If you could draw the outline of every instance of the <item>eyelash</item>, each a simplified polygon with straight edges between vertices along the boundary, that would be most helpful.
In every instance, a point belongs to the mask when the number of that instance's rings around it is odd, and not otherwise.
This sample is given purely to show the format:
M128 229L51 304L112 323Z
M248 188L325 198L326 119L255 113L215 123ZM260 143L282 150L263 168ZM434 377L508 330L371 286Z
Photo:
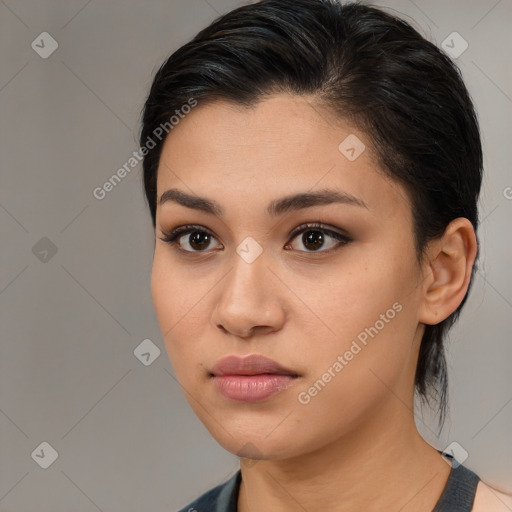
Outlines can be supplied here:
M337 245L326 250L310 251L299 251L297 252L314 254L319 253L329 253L340 248L353 240L347 236L324 227L319 223L307 223L294 229L290 236L290 241L287 245L300 234L307 231L318 231L326 235L339 241ZM180 252L188 254L201 254L210 252L206 250L202 251L190 251L183 249L179 246L179 239L183 236L195 232L204 233L209 235L214 238L216 237L212 232L202 226L194 225L186 225L178 227L169 233L163 233L164 237L159 237L163 242L171 244Z

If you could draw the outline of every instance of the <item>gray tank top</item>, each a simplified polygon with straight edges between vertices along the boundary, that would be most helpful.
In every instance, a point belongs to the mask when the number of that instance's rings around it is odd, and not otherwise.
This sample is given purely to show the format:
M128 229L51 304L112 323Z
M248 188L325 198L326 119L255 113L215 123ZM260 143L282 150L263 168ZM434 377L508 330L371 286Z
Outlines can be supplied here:
M474 472L457 462L452 460L452 468L446 485L442 494L432 512L470 512L473 507L477 486L480 479Z
M476 474L467 468L452 461L452 468L449 477L442 494L432 512L470 512L473 506L477 485L480 479ZM237 512L237 507L238 497L241 480L241 472L240 468L229 480L208 491L191 503L177 512Z

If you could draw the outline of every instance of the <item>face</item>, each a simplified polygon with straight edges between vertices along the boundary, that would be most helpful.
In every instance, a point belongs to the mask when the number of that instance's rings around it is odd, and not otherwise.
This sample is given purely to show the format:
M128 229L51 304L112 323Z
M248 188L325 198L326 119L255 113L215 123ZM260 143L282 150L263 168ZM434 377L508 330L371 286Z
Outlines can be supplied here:
M222 101L197 106L167 137L160 159L157 182L156 240L151 286L157 318L174 372L193 410L213 436L226 450L250 458L287 459L320 448L360 429L397 402L396 396L412 397L418 344L421 270L415 254L411 206L403 187L380 172L367 135L332 117L311 98L282 94L269 97L250 109ZM267 357L288 371L288 376L254 361L243 368L258 375L246 376L240 368L227 365L221 373L216 364L226 356L246 357L255 355ZM196 201L184 201L185 195L194 196ZM160 196L172 189L163 202Z

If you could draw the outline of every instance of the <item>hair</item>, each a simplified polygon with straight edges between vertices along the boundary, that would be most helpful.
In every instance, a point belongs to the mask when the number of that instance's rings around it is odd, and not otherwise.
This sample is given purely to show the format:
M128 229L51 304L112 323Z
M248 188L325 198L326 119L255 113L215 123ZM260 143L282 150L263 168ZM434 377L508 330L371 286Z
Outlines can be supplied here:
M282 92L297 95L311 95L331 111L336 119L349 121L369 137L382 172L404 186L412 206L414 239L418 260L422 260L428 242L443 235L448 224L457 217L468 218L476 232L478 225L477 203L482 179L482 151L477 116L459 69L450 58L405 21L372 5L359 2L342 3L336 0L263 0L233 10L219 17L171 55L157 71L142 112L141 147L153 141L154 147L145 154L143 162L143 184L153 223L156 228L157 173L164 137L154 141L153 137L163 125L168 134L173 127L168 120L193 100L201 104L219 99L250 107L269 95ZM424 402L438 401L439 425L444 422L447 404L447 368L444 347L446 333L456 320L468 296L476 268L475 263L467 293L456 311L437 325L426 325L421 342L415 377L415 391Z

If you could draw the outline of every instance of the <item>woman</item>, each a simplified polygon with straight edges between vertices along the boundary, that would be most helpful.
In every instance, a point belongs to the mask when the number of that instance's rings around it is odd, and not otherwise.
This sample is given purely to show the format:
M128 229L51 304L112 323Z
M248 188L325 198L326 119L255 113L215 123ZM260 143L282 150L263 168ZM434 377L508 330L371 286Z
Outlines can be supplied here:
M415 393L429 404L437 400L441 425L446 406L446 370L443 341L466 300L478 255L478 199L482 176L482 153L477 117L459 71L450 59L403 21L371 6L327 0L265 0L226 13L176 52L158 70L144 108L141 144L144 149L144 185L155 231L152 294L157 317L175 374L190 404L211 434L226 450L241 457L241 468L232 478L184 507L182 511L426 511L512 510L512 497L488 486L458 460L456 449L444 455L424 440L416 428L413 411Z

